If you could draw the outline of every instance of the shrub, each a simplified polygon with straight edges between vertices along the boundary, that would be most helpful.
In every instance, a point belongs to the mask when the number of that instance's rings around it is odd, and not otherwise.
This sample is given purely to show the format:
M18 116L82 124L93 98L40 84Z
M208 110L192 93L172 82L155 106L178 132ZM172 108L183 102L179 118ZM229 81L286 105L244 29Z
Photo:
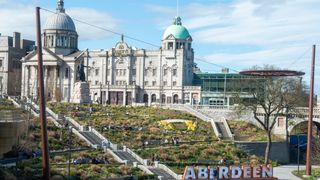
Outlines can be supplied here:
M97 165L91 165L90 167L91 171L93 171L99 173L101 171L101 167Z
M129 173L130 168L126 165L121 165L119 168L124 175L128 175Z
M63 157L61 156L55 156L54 158L54 162L62 162L63 161Z

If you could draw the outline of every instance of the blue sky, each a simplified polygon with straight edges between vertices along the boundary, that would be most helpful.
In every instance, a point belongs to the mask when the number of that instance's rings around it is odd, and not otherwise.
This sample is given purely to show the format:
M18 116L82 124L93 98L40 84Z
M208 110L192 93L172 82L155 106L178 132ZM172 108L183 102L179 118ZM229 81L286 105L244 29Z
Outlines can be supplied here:
M182 18L183 25L187 27L193 39L193 45L196 57L211 63L195 60L203 72L220 72L221 68L210 63L228 67L238 71L249 68L255 65L261 66L268 64L288 69L299 70L306 72L304 79L309 85L309 76L312 44L320 44L320 20L320 0L179 0L179 14ZM65 0L66 12L72 17L139 39L155 44L160 46L162 35L166 27L170 25L176 13L177 1L171 0ZM23 38L35 39L34 16L34 7L39 6L52 10L56 9L56 0L14 0L0 0L0 32L4 35L11 35L13 31L21 31ZM119 36L76 22L77 29L80 39L79 44L81 49L103 49L113 47L120 38ZM126 39L129 45L140 48L151 49L156 47ZM316 66L316 92L320 94L320 87L319 62ZM45 19L50 13L42 11L42 26L44 27Z

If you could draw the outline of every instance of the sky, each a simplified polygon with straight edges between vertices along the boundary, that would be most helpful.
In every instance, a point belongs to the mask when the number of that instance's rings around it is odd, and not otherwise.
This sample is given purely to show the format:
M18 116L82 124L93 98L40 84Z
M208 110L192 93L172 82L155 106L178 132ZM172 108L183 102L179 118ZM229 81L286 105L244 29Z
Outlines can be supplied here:
M189 31L193 39L193 46L195 54L195 61L203 72L221 72L222 67L229 67L233 73L256 66L273 65L280 68L296 70L305 72L304 81L309 84L311 64L312 44L320 45L320 0L178 0L129 0L65 0L66 13L73 18L122 34L153 44L160 47L163 33L168 26L172 24L174 16L179 15L182 19L182 23ZM56 0L0 0L0 34L5 35L11 35L15 31L21 32L23 38L35 40L35 7L39 6L45 9L55 11L56 5ZM76 26L79 36L79 49L108 49L114 46L122 38L118 35L75 21ZM125 38L126 42L131 46L147 49L154 49L159 47ZM315 93L320 94L319 52L316 56ZM53 13L43 10L41 11L42 29L45 25L45 19Z

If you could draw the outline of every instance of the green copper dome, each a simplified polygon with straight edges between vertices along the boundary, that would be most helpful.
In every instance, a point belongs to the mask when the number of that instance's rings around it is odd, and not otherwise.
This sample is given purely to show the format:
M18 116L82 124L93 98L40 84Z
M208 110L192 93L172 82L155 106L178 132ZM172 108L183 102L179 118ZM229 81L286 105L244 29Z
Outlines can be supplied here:
M163 38L164 39L165 39L169 36L172 35L177 39L185 39L189 37L190 35L187 29L183 26L182 27L181 19L180 17L176 17L174 20L174 21L173 25L169 26L164 33Z

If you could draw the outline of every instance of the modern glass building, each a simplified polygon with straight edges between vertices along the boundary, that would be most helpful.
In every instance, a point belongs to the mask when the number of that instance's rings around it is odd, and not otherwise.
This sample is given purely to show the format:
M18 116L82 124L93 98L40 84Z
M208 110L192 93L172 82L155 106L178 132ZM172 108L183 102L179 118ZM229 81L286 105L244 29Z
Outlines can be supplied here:
M235 98L237 94L242 98L250 98L248 93L254 86L251 80L256 79L256 77L242 75L234 73L194 73L194 81L193 85L201 86L201 105L208 105L227 106L235 104Z

